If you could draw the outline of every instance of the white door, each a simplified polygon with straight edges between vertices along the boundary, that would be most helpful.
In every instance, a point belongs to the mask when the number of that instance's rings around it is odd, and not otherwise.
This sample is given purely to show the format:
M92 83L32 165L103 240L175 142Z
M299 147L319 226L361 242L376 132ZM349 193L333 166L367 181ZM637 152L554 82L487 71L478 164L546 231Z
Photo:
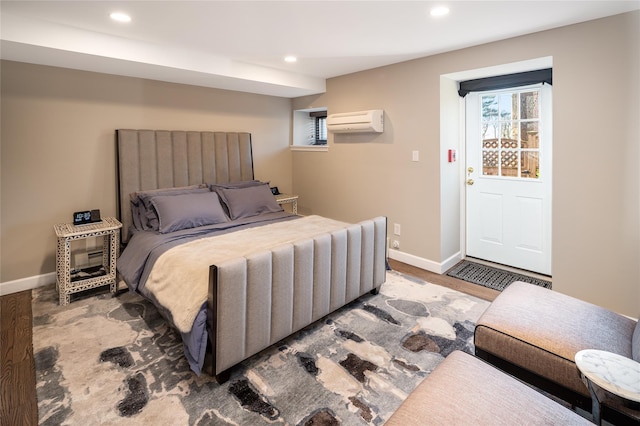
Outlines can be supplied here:
M536 85L522 88L467 94L466 102L466 254L470 256L551 276L551 128L551 87L547 85Z

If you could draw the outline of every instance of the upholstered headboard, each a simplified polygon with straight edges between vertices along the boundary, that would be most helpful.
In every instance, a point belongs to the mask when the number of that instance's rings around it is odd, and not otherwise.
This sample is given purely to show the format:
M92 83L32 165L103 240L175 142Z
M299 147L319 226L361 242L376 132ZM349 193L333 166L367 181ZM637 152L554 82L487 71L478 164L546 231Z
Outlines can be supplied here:
M251 139L250 133L238 132L238 133L194 131L135 130L117 129L116 133L118 157L118 206L119 218L123 225L121 237L123 242L127 242L132 221L130 203L130 194L139 191L184 186L205 183L225 183L254 179Z

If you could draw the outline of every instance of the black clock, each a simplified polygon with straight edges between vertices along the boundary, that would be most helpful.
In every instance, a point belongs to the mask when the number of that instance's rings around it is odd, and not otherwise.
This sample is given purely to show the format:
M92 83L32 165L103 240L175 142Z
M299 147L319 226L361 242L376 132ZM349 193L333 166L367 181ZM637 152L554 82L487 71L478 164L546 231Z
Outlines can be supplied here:
M78 225L94 223L101 221L100 212L99 208L94 210L75 212L73 215L73 225Z

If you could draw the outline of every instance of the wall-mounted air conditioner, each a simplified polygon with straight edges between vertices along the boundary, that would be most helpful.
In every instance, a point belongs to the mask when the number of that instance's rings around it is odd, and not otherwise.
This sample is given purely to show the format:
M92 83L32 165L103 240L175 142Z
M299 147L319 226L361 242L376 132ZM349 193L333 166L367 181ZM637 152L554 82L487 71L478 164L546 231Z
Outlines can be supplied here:
M384 110L369 110L356 112L332 114L327 117L326 125L329 132L338 133L383 133L384 115Z

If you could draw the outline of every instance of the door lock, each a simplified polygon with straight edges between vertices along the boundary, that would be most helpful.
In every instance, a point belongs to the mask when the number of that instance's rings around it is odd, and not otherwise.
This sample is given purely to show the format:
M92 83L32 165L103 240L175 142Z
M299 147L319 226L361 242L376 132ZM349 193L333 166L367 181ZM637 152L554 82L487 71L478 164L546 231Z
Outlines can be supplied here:
M473 173L474 171L473 167L468 167L468 169L467 169L469 174Z
M474 184L474 180L470 178L468 180L467 178L466 184L470 186Z

